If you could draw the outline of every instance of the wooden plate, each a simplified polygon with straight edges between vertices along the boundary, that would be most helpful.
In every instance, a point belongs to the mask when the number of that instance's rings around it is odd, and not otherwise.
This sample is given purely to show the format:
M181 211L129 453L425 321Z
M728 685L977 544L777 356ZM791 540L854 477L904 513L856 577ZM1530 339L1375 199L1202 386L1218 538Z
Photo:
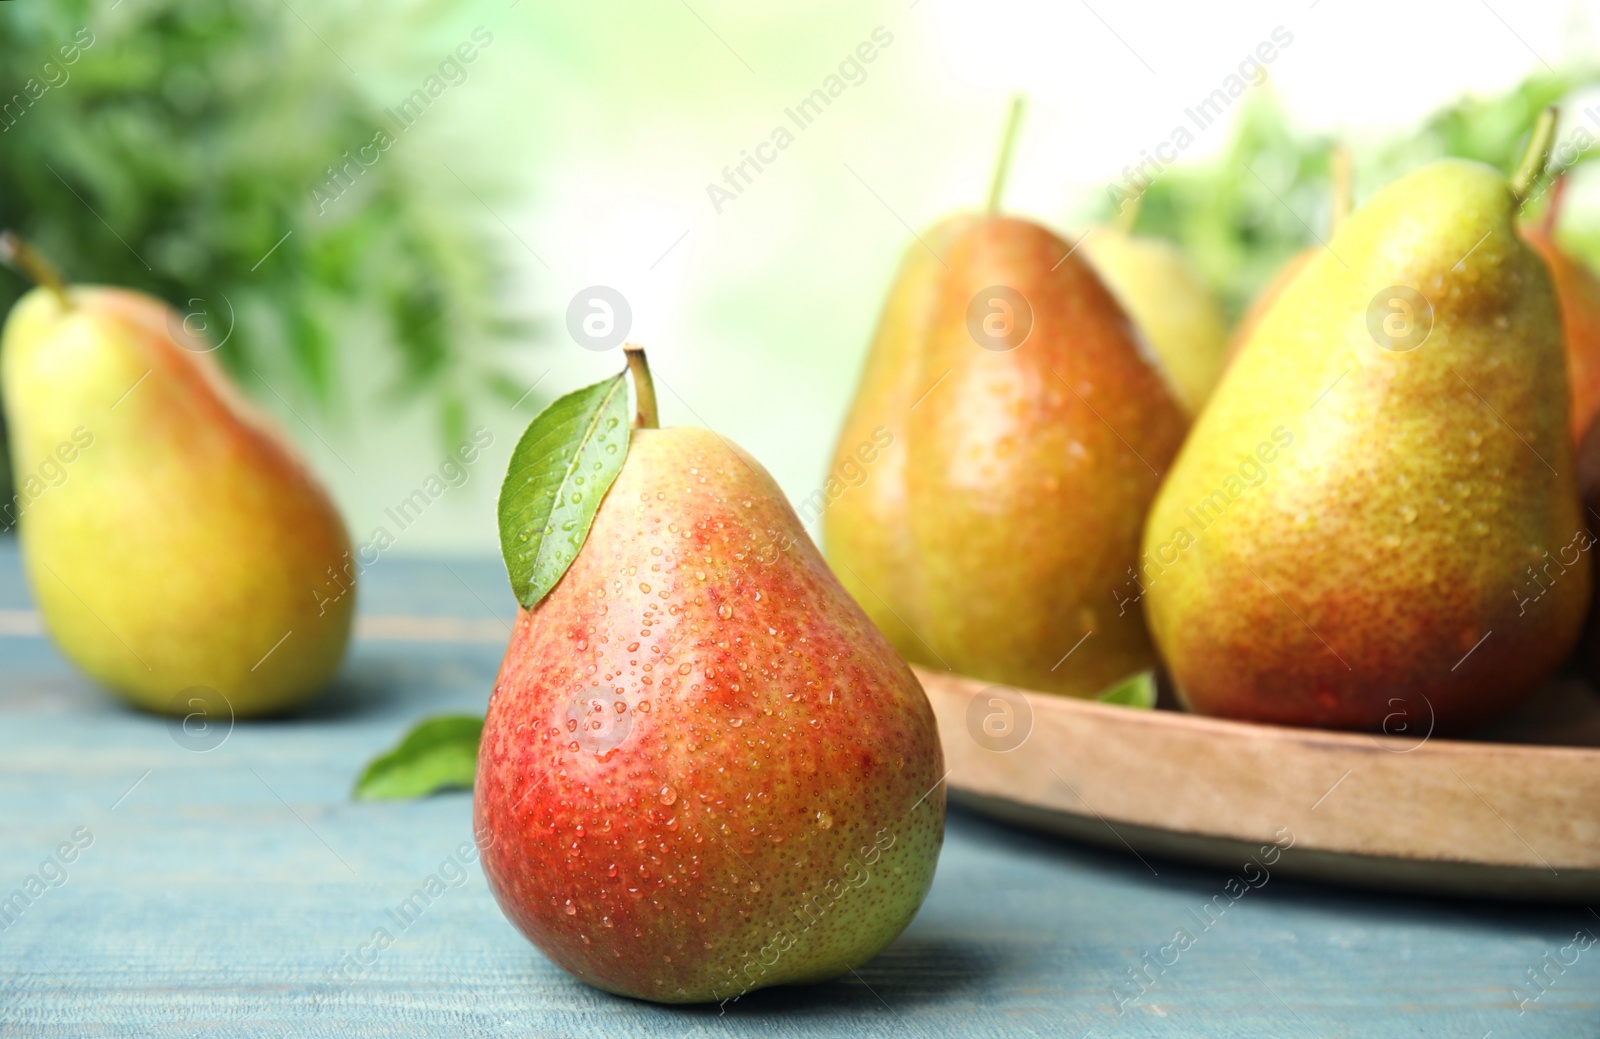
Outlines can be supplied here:
M1004 687L916 667L939 721L952 800L1005 820L1153 857L1180 859L1238 871L1251 861L1276 872L1346 884L1441 894L1555 901L1600 899L1600 697L1579 681L1560 681L1474 739L1450 741L1421 732L1376 736L1252 724L1200 717L1173 710L1117 707Z

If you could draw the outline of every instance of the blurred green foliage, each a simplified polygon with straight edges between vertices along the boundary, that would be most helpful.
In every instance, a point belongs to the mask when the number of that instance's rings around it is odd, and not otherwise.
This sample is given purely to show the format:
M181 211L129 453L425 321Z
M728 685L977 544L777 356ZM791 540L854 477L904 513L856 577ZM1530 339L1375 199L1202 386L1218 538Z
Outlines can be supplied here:
M1142 195L1136 226L1139 232L1168 238L1180 244L1218 294L1231 318L1236 317L1294 253L1328 238L1332 206L1329 162L1334 139L1297 131L1269 85L1255 89L1246 101L1225 154L1211 163L1176 166L1160 174ZM1434 159L1449 156L1477 159L1509 172L1516 166L1538 112L1582 87L1600 83L1600 67L1588 67L1532 77L1505 94L1487 98L1466 98L1437 112L1414 131L1387 140L1342 142L1353 154L1355 203L1398 175ZM1562 239L1592 263L1600 260L1600 235L1566 227ZM1575 166L1600 153L1598 149L1579 156ZM1599 139L1600 126L1589 127Z
M465 429L467 405L480 389L512 390L498 366L498 345L521 330L498 314L494 300L503 276L480 232L491 216L475 202L458 212L415 174L427 151L398 141L321 215L311 192L328 180L328 168L393 124L359 89L342 56L362 22L322 5L289 6L273 0L140 0L115 5L84 0L0 4L0 106L0 182L0 224L21 231L74 280L128 285L171 301L214 341L228 334L220 356L247 384L272 371L293 380L272 389L307 400L324 416L337 417L360 373L341 368L342 345L352 334L383 336L394 359L391 401L422 397L436 404L443 437L454 443ZM460 5L411 1L385 10L385 17L425 17ZM0 273L0 312L26 288L20 278Z

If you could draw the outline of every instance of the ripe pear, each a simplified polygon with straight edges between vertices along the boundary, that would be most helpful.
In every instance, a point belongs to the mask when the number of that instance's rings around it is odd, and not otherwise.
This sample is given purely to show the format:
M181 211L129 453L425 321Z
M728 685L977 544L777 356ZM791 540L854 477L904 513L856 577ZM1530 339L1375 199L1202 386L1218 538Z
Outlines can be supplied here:
M149 296L114 288L56 284L31 290L14 307L0 340L0 366L17 498L21 559L46 628L62 652L87 674L137 706L189 716L261 715L294 706L319 690L336 670L347 644L354 606L348 537L336 508L290 444L243 398L170 308Z
M912 246L892 288L835 454L835 473L865 472L864 479L835 497L823 514L824 541L839 577L908 660L1017 686L1088 697L1155 662L1131 581L1145 511L1187 427L1186 416L1122 309L1080 252L1038 224L992 214L950 219ZM884 444L868 466L862 448Z
M931 659L909 649L918 646L918 636L884 602L905 603L915 596L916 555L903 530L907 515L904 428L898 419L910 414L922 393L920 355L938 314L945 267L941 257L978 219L964 214L946 219L922 235L928 246L915 245L907 251L888 294L855 396L858 403L847 412L834 457L834 471L846 477L848 490L824 511L824 546L842 582L899 651L914 661ZM858 469L866 474L862 480L847 480Z
M1523 225L1522 234L1547 265L1560 307L1571 397L1570 429L1574 436L1578 485L1585 521L1592 534L1600 529L1600 279L1579 259L1566 252L1556 241L1556 226L1562 212L1568 181L1564 174L1556 177L1549 190L1550 199L1541 222ZM1593 685L1600 687L1600 610L1591 605L1590 618L1580 642L1577 659Z
M1144 336L1187 416L1196 415L1211 393L1225 365L1229 333L1220 304L1199 273L1175 244L1153 236L1132 234L1115 225L1090 229L1080 241L1080 247L1108 289Z
M1419 169L1389 185L1352 216L1264 314L1193 430L1152 509L1145 537L1145 603L1152 630L1184 702L1201 713L1276 723L1420 733L1466 729L1536 690L1563 661L1578 634L1590 596L1590 569L1560 558L1583 536L1568 429L1568 393L1557 302L1544 267L1515 231L1515 210L1530 178L1527 163L1514 182L1482 164L1449 159Z
M546 597L520 614L489 705L475 785L475 820L489 885L509 919L556 964L605 991L667 1003L725 1000L764 986L822 981L841 975L877 953L906 927L929 890L944 832L943 756L932 710L911 671L833 577L773 480L754 459L716 434L697 428L639 428L573 562Z

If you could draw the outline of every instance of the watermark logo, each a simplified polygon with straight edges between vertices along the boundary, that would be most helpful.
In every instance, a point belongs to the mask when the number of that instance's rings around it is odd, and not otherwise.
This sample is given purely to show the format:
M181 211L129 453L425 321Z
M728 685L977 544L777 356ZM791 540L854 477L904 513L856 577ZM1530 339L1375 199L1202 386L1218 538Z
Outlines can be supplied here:
M1373 340L1379 347L1392 352L1407 352L1418 348L1429 338L1433 325L1433 309L1430 301L1414 288L1396 285L1383 289L1372 298L1366 313L1367 328Z
M621 292L609 286L593 285L579 291L570 302L566 314L567 329L573 340L586 349L598 352L613 349L624 341L632 327L631 307Z
M1033 713L1027 695L1018 690L997 686L991 686L974 695L969 702L965 720L968 733L977 744L987 750L1002 753L1008 753L1020 747L1031 733L1033 722Z
M222 297L220 306L201 296L187 299L183 312L171 307L167 313L167 327L172 340L186 350L195 353L208 353L219 349L231 338L235 324L234 306L225 294L218 294ZM220 339L211 339L217 330L223 330Z
M1030 335L1033 327L1033 313L1030 303L1020 291L1008 286L990 286L977 293L970 302L966 314L967 328L974 342L986 350L998 352L1007 352L1021 346Z
M1421 700L1421 705L1414 705L1411 697L1392 697L1386 702L1389 710L1382 721L1381 730L1384 735L1408 741L1407 745L1399 746L1376 741L1383 749L1392 753L1409 753L1426 743L1433 733L1436 723L1435 710L1426 694L1417 693L1415 697Z
M607 754L621 745L631 732L632 714L624 700L596 686L572 699L569 703L566 714L566 727L574 748L599 755Z
M191 686L177 693L169 703L167 724L168 730L174 742L184 749L200 753L210 752L225 743L233 730L235 719L230 700L216 690L205 686Z

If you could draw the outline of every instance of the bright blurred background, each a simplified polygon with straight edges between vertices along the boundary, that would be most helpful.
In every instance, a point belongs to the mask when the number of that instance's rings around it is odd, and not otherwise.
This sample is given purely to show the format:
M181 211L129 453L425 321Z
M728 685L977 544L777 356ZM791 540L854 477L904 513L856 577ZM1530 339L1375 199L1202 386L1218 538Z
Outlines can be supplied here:
M1159 146L1264 43L1274 44L1265 85L1250 85L1154 179L1136 229L1180 239L1234 315L1284 258L1326 231L1328 146L1338 139L1353 152L1357 202L1395 173L1448 150L1509 165L1538 106L1564 96L1563 138L1586 126L1600 140L1595 43L1600 3L1400 4L1343 0L1212 5L950 0L742 4L727 0L596 0L576 6L505 0L367 3L333 0L14 0L0 5L0 146L0 220L31 237L76 279L151 288L191 315L250 393L277 416L336 492L358 543L387 527L397 555L497 552L493 502L515 438L548 399L620 368L620 352L583 349L568 332L568 303L586 286L614 287L631 307L630 337L651 349L666 424L707 424L764 460L793 501L819 486L887 283L912 234L953 210L983 203L1009 98L1024 92L1028 104L1005 205L1070 233L1110 216L1110 189ZM386 512L437 472L449 449L482 425L494 440L463 486L449 488L403 531ZM1580 254L1600 254L1600 195L1579 169L1562 223ZM715 204L707 190L784 124L795 136L736 197ZM810 126L797 131L784 113L836 75L842 88ZM394 138L361 173L349 161L383 129ZM0 273L0 303L8 307L22 283ZM77 39L77 59L53 69L46 63ZM395 116L415 90L437 95ZM867 42L874 59L840 69Z

